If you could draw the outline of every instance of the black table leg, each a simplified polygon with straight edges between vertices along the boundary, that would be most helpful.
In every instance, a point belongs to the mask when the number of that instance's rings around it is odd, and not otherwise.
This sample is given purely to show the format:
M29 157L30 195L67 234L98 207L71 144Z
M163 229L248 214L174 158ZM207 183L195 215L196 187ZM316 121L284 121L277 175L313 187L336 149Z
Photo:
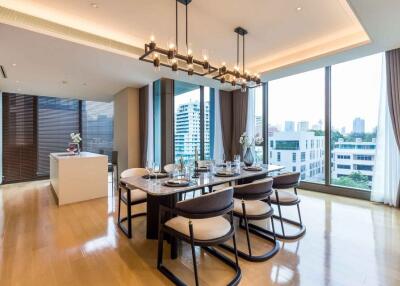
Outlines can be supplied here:
M148 194L147 197L147 222L146 239L158 239L158 232L159 206L163 205L170 208L174 208L177 201L178 194L167 195L159 196L155 196ZM171 245L171 258L173 259L177 258L177 240L165 234L165 239L169 241ZM171 216L167 213L163 220L168 220Z

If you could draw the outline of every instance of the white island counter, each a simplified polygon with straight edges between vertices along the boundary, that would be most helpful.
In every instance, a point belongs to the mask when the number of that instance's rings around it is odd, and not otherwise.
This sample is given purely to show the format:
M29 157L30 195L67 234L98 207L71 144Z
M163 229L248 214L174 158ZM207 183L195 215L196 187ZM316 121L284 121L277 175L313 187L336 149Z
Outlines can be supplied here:
M105 155L96 154L87 152L81 152L80 155L73 155L66 153L50 153L50 179L52 187L58 200L58 206L107 196L108 186L108 157Z

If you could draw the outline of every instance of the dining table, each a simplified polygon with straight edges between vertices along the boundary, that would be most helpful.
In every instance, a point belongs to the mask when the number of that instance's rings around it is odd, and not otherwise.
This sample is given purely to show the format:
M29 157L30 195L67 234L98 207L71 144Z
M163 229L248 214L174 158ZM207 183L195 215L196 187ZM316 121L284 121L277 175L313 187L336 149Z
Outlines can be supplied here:
M200 172L196 178L191 177L189 185L181 187L175 186L167 186L166 182L172 178L166 177L167 178L150 179L140 176L132 176L121 179L121 183L132 190L139 189L147 193L147 207L146 216L147 220L146 233L146 239L158 239L159 211L161 205L173 209L184 193L207 188L211 191L213 187L224 184L246 183L253 180L265 178L272 173L281 171L285 168L284 166L268 164L263 164L260 169L247 169L241 166L240 171L231 176L220 176L216 173L210 172ZM171 259L177 258L177 242L173 239L169 239L171 246Z

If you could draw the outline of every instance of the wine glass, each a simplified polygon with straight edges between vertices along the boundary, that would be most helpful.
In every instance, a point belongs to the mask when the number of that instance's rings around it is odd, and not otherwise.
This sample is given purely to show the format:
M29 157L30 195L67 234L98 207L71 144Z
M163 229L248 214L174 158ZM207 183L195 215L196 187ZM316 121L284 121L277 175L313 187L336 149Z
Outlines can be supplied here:
M152 173L153 171L153 163L150 161L146 161L146 167L145 165L146 170L148 173L148 179L147 179L149 182Z
M153 169L155 177L155 181L157 185L158 183L158 174L160 171L160 165L158 163L154 162Z

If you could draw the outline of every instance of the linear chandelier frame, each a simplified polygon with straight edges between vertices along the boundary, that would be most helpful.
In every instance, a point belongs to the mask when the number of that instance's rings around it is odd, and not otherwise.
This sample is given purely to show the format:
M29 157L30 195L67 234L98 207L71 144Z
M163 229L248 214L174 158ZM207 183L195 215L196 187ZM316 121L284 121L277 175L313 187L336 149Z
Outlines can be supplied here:
M234 70L229 70L224 63L221 67L216 67L210 64L206 55L202 60L194 58L188 44L188 6L192 0L176 0L176 7L175 11L176 25L175 45L171 44L168 49L165 49L157 46L153 37L150 43L145 43L145 52L139 59L146 62L152 63L156 70L160 70L160 66L171 68L175 72L180 71L185 72L190 76L195 75L212 78L219 81L223 84L227 83L235 87L240 86L243 92L248 88L253 88L262 85L259 75L250 75L245 69L245 36L249 32L241 27L234 28L234 31L237 35L237 62ZM185 26L186 54L179 53L178 44L178 3L185 5ZM240 72L239 65L239 58L240 37L242 37L242 72Z

